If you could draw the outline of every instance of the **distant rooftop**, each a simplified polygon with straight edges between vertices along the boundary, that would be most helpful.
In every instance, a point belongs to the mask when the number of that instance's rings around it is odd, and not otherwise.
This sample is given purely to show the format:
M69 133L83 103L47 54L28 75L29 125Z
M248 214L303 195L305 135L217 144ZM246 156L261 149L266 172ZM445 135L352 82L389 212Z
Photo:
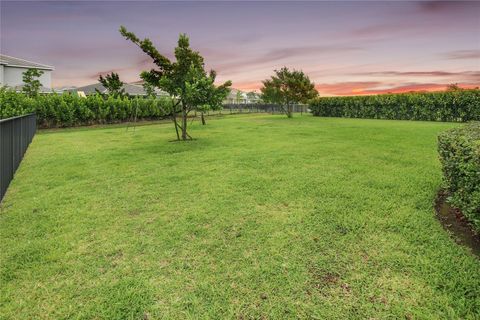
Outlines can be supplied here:
M47 70L54 70L54 67L22 59L9 56L2 54L0 54L0 65L10 66L12 67L31 68Z
M97 83L89 85L66 90L75 92L82 91L87 95L92 94L96 94L97 90L101 93L108 93L108 90L100 83ZM141 85L132 84L124 83L123 88L127 94L134 96L143 96L148 94ZM166 95L161 91L155 88L155 93L158 95Z
M97 83L93 84L80 87L73 89L73 91L82 91L86 94L94 94L98 91L97 90L101 93L108 93L108 90L100 83ZM134 95L141 95L145 94L145 93L142 87L133 85L124 84L123 89L124 89L126 93Z
M56 92L58 91L42 86L40 86L39 91L39 93L51 93ZM10 87L14 90L18 92L22 92L25 85L16 85L18 86Z

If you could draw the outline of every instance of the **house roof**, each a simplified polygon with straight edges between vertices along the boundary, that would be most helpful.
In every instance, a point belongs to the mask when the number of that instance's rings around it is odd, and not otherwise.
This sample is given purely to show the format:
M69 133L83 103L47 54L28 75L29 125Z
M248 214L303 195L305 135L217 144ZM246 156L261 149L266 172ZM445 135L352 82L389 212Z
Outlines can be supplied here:
M55 91L50 88L45 87L40 85L38 93L52 93ZM14 90L18 92L19 92L23 91L24 85L16 85L18 86L10 87Z
M138 85L143 85L144 84L144 80L139 80L137 81L131 82L131 84Z
M107 89L100 83L96 83L89 85L85 86L76 88L68 91L73 91L75 92L82 91L87 95L91 94L95 94L97 89L100 93L108 93ZM135 96L142 95L140 96L147 95L147 94L143 87L139 85L125 83L123 86L124 92L130 95ZM156 90L157 95L161 95L161 94L160 90Z
M237 98L237 94L240 93L242 99L246 98L246 93L240 90L233 88L231 88L229 93L227 97L227 99L235 99Z
M168 96L170 95L166 92L160 89L156 88L154 88L155 91L157 95L162 96ZM144 80L139 80L137 81L129 83L132 85L143 86L145 82Z
M54 70L54 67L22 59L9 56L2 54L0 54L0 64L2 65L15 67L28 68L32 68L46 70Z

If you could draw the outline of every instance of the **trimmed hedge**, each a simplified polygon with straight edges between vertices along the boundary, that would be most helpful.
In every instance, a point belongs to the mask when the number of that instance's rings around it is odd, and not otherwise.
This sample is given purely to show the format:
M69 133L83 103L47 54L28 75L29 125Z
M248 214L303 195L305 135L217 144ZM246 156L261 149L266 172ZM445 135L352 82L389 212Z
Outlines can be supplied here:
M76 95L67 93L63 94L44 94L34 98L28 97L22 93L18 93L4 88L0 88L0 119L21 115L33 112L37 113L37 122L40 127L65 127L83 125L110 123L114 123L132 120L137 111L137 119L158 119L165 118L168 114L171 107L171 100L165 97L153 99L139 98L116 98L110 97L106 99L99 95L93 95L83 98Z
M438 149L444 175L445 184L450 196L448 201L455 207L460 209L463 213L472 223L475 229L480 233L480 122L475 122L462 127L449 130L439 135L438 140Z
M314 116L381 119L412 120L437 121L463 122L467 121L480 120L480 90L476 89L464 90L424 93L385 94L381 95L363 96L335 97L321 97L314 100L310 103L310 109Z

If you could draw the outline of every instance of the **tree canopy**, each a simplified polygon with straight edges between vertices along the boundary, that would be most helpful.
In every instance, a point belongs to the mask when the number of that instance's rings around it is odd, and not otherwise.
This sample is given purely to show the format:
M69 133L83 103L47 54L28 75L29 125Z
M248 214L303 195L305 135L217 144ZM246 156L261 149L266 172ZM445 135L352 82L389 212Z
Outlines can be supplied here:
M126 96L126 94L124 88L123 89L124 82L121 81L119 76L117 73L111 72L113 73L108 74L104 77L100 75L98 80L107 90L109 95L110 95L114 97L122 97Z
M146 38L142 40L133 33L128 31L124 26L120 26L120 33L128 40L135 44L145 53L152 58L156 68L141 73L141 78L146 82L153 86L158 88L169 94L172 98L172 108L171 112L177 135L177 139L180 140L179 129L181 130L181 139L184 140L191 138L187 131L187 118L189 113L193 110L197 110L201 112L206 110L220 107L222 101L228 93L232 81L228 81L218 87L214 84L216 76L215 71L206 72L203 58L198 51L195 51L190 48L189 39L186 34L180 34L177 45L174 51L175 61L172 61L164 55L159 52L150 39ZM181 123L177 123L177 115L180 114L181 119Z
M38 95L39 91L40 91L41 83L38 79L44 72L40 70L32 68L30 68L22 74L22 79L24 84L22 88L23 92L28 96L33 97Z
M305 103L318 96L318 92L315 88L315 84L310 81L309 77L299 70L290 70L286 67L284 67L279 70L274 70L275 74L269 79L263 81L263 86L261 89L263 101L278 104L280 105L288 117L292 117L293 104Z
M261 98L260 94L259 94L256 92L252 91L247 93L247 98L251 101L249 101L250 103L254 102L256 103L260 102Z

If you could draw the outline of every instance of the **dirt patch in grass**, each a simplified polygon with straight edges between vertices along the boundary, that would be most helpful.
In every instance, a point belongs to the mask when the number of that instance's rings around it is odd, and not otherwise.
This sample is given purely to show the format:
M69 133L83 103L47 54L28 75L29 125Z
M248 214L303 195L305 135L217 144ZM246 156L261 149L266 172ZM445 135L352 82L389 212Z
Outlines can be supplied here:
M447 202L448 195L444 190L440 190L435 201L435 208L437 216L443 227L452 234L456 242L459 244L469 247L474 254L480 257L480 235L474 231L463 214L459 209L451 207Z
M311 287L320 292L322 292L329 288L336 287L341 285L340 280L340 274L328 271L320 270L314 267L309 268L309 273L311 277ZM309 291L308 294L312 294Z

